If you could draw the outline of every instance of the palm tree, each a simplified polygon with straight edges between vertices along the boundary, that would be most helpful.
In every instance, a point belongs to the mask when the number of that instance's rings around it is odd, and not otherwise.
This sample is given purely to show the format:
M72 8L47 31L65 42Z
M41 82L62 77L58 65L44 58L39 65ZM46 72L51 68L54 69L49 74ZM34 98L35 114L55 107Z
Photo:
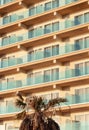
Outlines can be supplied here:
M16 106L22 109L22 112L18 114L17 113L17 118L20 119L22 119L22 124L21 122L20 129L18 130L60 130L60 128L58 124L51 118L50 119L47 115L48 110L51 110L49 109L54 107L54 106L63 102L66 102L66 99L62 98L57 98L47 101L41 97L34 96L30 96L24 100L24 99L20 93L17 94L18 98L16 101ZM33 111L32 114L27 111L30 109L34 110Z

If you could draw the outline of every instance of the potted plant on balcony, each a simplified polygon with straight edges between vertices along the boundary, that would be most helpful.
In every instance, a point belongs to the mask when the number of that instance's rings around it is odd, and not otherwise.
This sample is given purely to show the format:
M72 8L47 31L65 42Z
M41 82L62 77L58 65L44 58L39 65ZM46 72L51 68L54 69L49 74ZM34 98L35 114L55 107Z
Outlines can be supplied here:
M59 106L60 104L61 103L66 102L66 99L62 98L57 98L47 101L41 97L34 96L30 96L24 100L24 99L20 93L17 94L18 98L16 101L16 106L22 109L22 112L18 114L17 113L17 118L22 119L22 122L20 126L19 130L60 130L60 126L51 118L48 116L47 112L53 110L51 109L55 107L54 106L58 104ZM28 111L30 108L30 112Z

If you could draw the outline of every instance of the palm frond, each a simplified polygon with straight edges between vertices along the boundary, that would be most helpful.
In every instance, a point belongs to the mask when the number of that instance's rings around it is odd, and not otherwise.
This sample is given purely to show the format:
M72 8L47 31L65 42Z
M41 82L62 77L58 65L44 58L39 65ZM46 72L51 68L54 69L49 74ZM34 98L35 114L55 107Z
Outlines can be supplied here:
M34 104L36 105L33 107L37 110L41 110L43 107L44 109L45 103L42 97L35 97L34 100Z
M21 101L24 101L24 99L21 94L22 93L18 92L16 94Z
M64 98L56 98L54 99L49 100L48 104L51 106L55 106L57 104L63 103L68 101Z
M16 99L15 105L20 108L23 109L26 107L26 103L18 99Z
M50 108L50 107L54 107L56 105L60 105L60 103L63 103L68 101L64 98L56 98L54 99L49 100L47 104L46 104L44 109L46 110Z

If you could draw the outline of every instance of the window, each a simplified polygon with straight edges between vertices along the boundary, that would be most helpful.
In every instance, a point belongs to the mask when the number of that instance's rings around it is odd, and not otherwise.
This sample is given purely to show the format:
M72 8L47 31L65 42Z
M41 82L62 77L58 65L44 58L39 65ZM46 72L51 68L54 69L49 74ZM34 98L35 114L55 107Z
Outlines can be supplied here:
M78 15L80 16L76 16L75 19L75 25L78 25L84 23L84 19L83 15Z
M44 56L44 58L57 55L59 54L59 45L53 45L55 46L51 46L44 48L44 51L41 50L43 49L34 50L36 51L29 52L29 57L30 59L35 58L35 60L40 59L42 59Z
M75 90L75 94L76 96L75 97L76 103L80 103L89 102L89 87L85 88L77 89Z
M89 61L82 63L80 63L75 65L75 71L76 77L78 74L78 76L82 75L89 74Z
M16 61L15 56L11 56L9 57L8 58L8 66L11 66L16 64Z
M85 89L81 88L82 89L76 89L75 92L76 97L75 98L76 103L83 103L85 100L85 96L86 98L85 93Z
M88 74L89 74L89 61L85 62L85 73Z
M42 49L37 49L39 50L35 50L35 60L42 59L43 58L43 54Z
M51 70L48 70L44 71L44 82L47 82L51 80Z
M52 56L52 47L48 47L44 49L44 57L48 57Z
M23 19L23 18L28 16L27 13L29 12L25 11L23 13L21 12L17 14L14 14L14 20Z
M75 67L75 76L80 76L84 74L84 67L83 63L78 63L80 64L76 64Z
M33 29L29 31L29 38L33 38L35 36L34 33L34 29Z
M58 55L59 53L59 45L54 45L56 46L52 46L52 55L55 56L53 55Z
M35 57L34 52L35 51L32 51L28 53L28 61L33 61L34 59L34 55Z
M83 40L85 40L85 48L89 48L89 37L87 37Z
M15 42L19 42L25 39L22 38L24 38L24 34L22 35L18 35L16 38L17 41Z
M59 69L57 67L56 69L52 69L51 71L51 75L52 79L51 78L52 81L60 79L59 78Z
M3 5L4 1L3 3L3 0L0 0L0 5Z
M55 8L59 6L59 0L53 0L52 3L52 8Z
M15 34L14 34L12 35L11 35L9 39L10 39L9 42L10 44L15 43L17 39L15 38L17 38Z
M35 75L35 84L42 83L43 81L43 77L42 72L37 72L33 75Z
M40 27L39 27L34 30L35 32L35 36L41 36L43 33L43 29L41 25Z
M6 37L8 36L2 38L2 46L8 45L10 43L9 40L10 42L10 37Z
M35 77L34 73L31 73L27 75L27 80L25 82L26 85L33 85L35 81L34 79Z
M79 49L89 48L89 37L84 37L86 38L83 38L75 40L74 47L75 50L81 50Z
M14 77L10 77L12 78L7 78L7 85L8 89L16 88L16 83L14 79Z
M36 11L34 6L33 8L29 9L29 16L35 15L36 12L34 11Z
M42 13L44 10L44 9L43 5L38 5L36 8L36 14Z
M80 68L83 67L83 63L79 63L81 64L76 64L75 67L75 73L76 75L80 75Z
M84 44L83 39L77 39L79 40L75 40L75 45L74 43L75 49L75 50L79 50L84 48Z
M42 97L47 101L52 100L50 99L58 98L59 97L59 93L55 92L56 93L52 93L41 95L41 97Z
M45 24L44 30L45 28L45 34L53 32L52 31L52 25L50 24L46 25Z
M89 12L84 14L83 14L75 17L75 25L82 24L85 22L89 22Z
M28 85L31 85L41 83L43 82L43 77L42 72L35 72L37 73L32 73L27 75L27 81Z
M85 88L85 90L86 102L88 101L89 103L89 87L87 88Z
M7 79L4 79L4 77L1 81L1 90L7 90Z
M73 1L69 0L71 1L67 0L65 2L65 4L68 4L72 2Z
M59 30L59 22L56 22L52 24L52 31L54 32Z
M10 16L7 16L3 17L3 24L6 24L10 22L11 20L10 21Z
M10 23L11 22L13 22L19 19L21 19L21 17L16 14L12 14L11 17Z
M44 71L44 80L45 82L57 80L59 79L59 68L57 68L53 69Z
M85 13L84 16L84 22L89 22L89 12L87 13Z
M45 11L50 10L52 7L52 3L50 2L46 3L45 4Z
M15 56L12 56L8 57L3 57L1 61L1 66L2 68L14 65L16 64Z
M7 67L8 67L8 62L7 57L3 57L1 60L1 66L2 68Z

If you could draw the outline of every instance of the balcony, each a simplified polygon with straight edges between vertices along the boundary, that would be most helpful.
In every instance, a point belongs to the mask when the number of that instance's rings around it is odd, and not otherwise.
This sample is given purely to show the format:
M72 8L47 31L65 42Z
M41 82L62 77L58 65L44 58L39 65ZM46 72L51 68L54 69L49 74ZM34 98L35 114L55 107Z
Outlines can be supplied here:
M6 18L8 19L2 18L1 23L1 25L5 25L10 23L15 22L22 19L22 20L26 18L33 17L39 14L46 13L44 12L49 12L49 11L59 7L64 6L61 2L60 4L59 1L55 0L55 1L50 3L49 8L45 7L45 5L39 6L37 6L31 9L29 9L26 11L19 13L16 14L16 13L8 17ZM66 5L70 3L73 2L73 1L71 1L65 4ZM74 3L76 1L74 0ZM28 1L27 1L25 2L30 2ZM55 7L54 5L55 3ZM77 1L79 0L76 0Z
M1 47L2 47L3 47L3 48L1 48L1 54L3 49L5 47L5 50L6 50L7 47L8 51L9 52L11 52L11 47L9 48L9 44L10 46L12 45L12 49L13 48L17 46L16 44L18 43L18 45L19 45L26 48L35 46L40 45L43 43L47 43L50 39L50 42L56 40L52 37L55 36L58 38L64 38L71 37L82 34L87 33L89 30L88 28L89 24L89 19L85 19L83 16L83 20L78 22L78 21L70 19L63 22L58 22L51 24L50 23L50 27L46 28L46 24L44 27L43 29L43 27L37 28L33 30L31 30L26 33L15 36L15 35L10 36L5 39L2 39L0 43ZM5 46L7 46L6 48ZM17 49L18 51L18 48ZM4 51L3 52L4 54Z
M23 79L24 80L16 80L15 82L15 80L11 82L7 82L5 81L4 83L4 81L0 83L0 96L2 96L4 94L8 95L9 93L9 96L17 91L21 91L25 93L28 93L28 89L31 92L36 92L43 91L43 87L44 89L44 91L52 90L53 85L55 84L57 86L57 90L59 87L63 87L70 86L72 83L72 85L81 84L85 84L89 83L89 67L83 67L85 68L73 69L69 69L64 71L56 72L51 75L52 74L48 75L40 75L36 77Z
M19 128L13 128L11 129L13 130L19 130ZM8 130L12 130L10 129L8 129Z
M8 114L15 113L20 111L20 109L16 107L14 102L13 101L9 102L11 101L7 102L0 102L0 115L3 114L1 115L6 114Z
M0 2L1 2L0 5L1 5L0 8L0 15L3 16L3 15L11 12L12 11L13 11L23 8L22 4L21 6L20 4L21 0L4 0L6 1L2 0Z
M41 2L41 0L35 0L37 1L33 0L32 1L22 0L0 0L0 13L1 15L12 12L13 11L15 11L22 8L26 8L26 7L30 6L39 2Z
M17 73L17 68L18 68L23 71L28 71L30 69L35 69L42 68L44 67L53 65L53 60L56 60L56 62L63 62L81 59L86 58L88 57L89 47L89 43L88 45L89 39L85 40L87 41L81 42L81 44L77 44L77 47L75 42L75 44L68 44L64 46L59 46L61 47L57 46L56 48L52 49L51 48L49 52L45 52L45 50L43 51L39 51L35 53L35 52L32 54L25 55L21 57L8 59L1 61L0 66L0 75L12 74Z
M65 97L68 101L66 103L62 103L61 105L61 109L63 112L67 111L65 112L70 112L68 111L70 108L70 111L74 110L75 111L77 107L77 111L79 109L81 111L83 110L81 108L82 106L84 111L86 109L84 108L89 108L89 93L85 94L84 96L82 95L69 95L66 97ZM1 105L0 110L0 119L7 120L7 119L11 119L15 118L16 113L20 112L22 110L20 109L15 106L15 102L11 101L6 101L8 102L4 101L2 102L0 102L0 107ZM57 111L57 107L59 112L59 106L60 105L56 106L55 107ZM33 111L29 111L30 113Z
M89 92L87 91L86 93L82 94L68 94L64 97L67 99L67 102L63 103L61 103L61 106L62 112L66 113L75 112L79 112L88 111L89 107Z
M76 94L71 95L67 95L66 98L66 99L69 101L65 103L65 105L69 105L78 104L85 104L89 103L89 93L87 93L83 95L81 93L80 95Z
M14 1L15 0L5 0L7 1L1 0L0 2L0 6L7 4Z
M14 119L16 115L16 113L20 112L21 110L21 109L16 107L15 104L15 102L11 100L12 101L0 101L0 121L1 119L5 120L3 119L7 120L10 119Z
M89 8L88 1L86 0L72 0L70 1L61 3L63 2L60 2L56 1L55 3L51 3L49 7L50 8L44 8L43 4L42 6L38 6L34 8L30 9L27 9L29 10L21 13L16 14L16 13L12 15L7 17L8 18L3 18L1 21L1 25L0 32L1 32L0 34L4 34L9 32L13 32L12 31L20 29L19 27L19 23L20 23L26 27L31 26L35 24L37 24L51 19L55 19L56 16L57 18L59 14L62 15L64 15L75 12L79 10L81 10L85 8ZM77 8L80 6L81 6L81 8ZM56 12L56 14L53 13Z
M66 103L62 103L59 105L55 106L56 112L58 111L59 113L59 108L61 105L61 112L68 113L70 113L70 111L73 112L75 112L76 109L76 113L78 111L89 110L86 108L89 108L89 94L88 92L85 96L84 94L84 98L83 95L70 95L64 98L68 99L67 100L67 101ZM10 101L8 102L0 102L1 105L0 110L0 119L4 119L2 120L6 119L4 120L10 119L10 120L15 118L16 113L20 112L22 110L16 107L14 102ZM29 113L33 113L30 109ZM82 108L84 109L81 109ZM51 113L51 110L50 111Z
M61 129L66 130L70 130L68 129L73 130L89 130L89 126L88 121L83 122L82 120L82 122L80 121L74 120L76 121L69 121L69 123L65 123L64 126L62 123L61 128Z

